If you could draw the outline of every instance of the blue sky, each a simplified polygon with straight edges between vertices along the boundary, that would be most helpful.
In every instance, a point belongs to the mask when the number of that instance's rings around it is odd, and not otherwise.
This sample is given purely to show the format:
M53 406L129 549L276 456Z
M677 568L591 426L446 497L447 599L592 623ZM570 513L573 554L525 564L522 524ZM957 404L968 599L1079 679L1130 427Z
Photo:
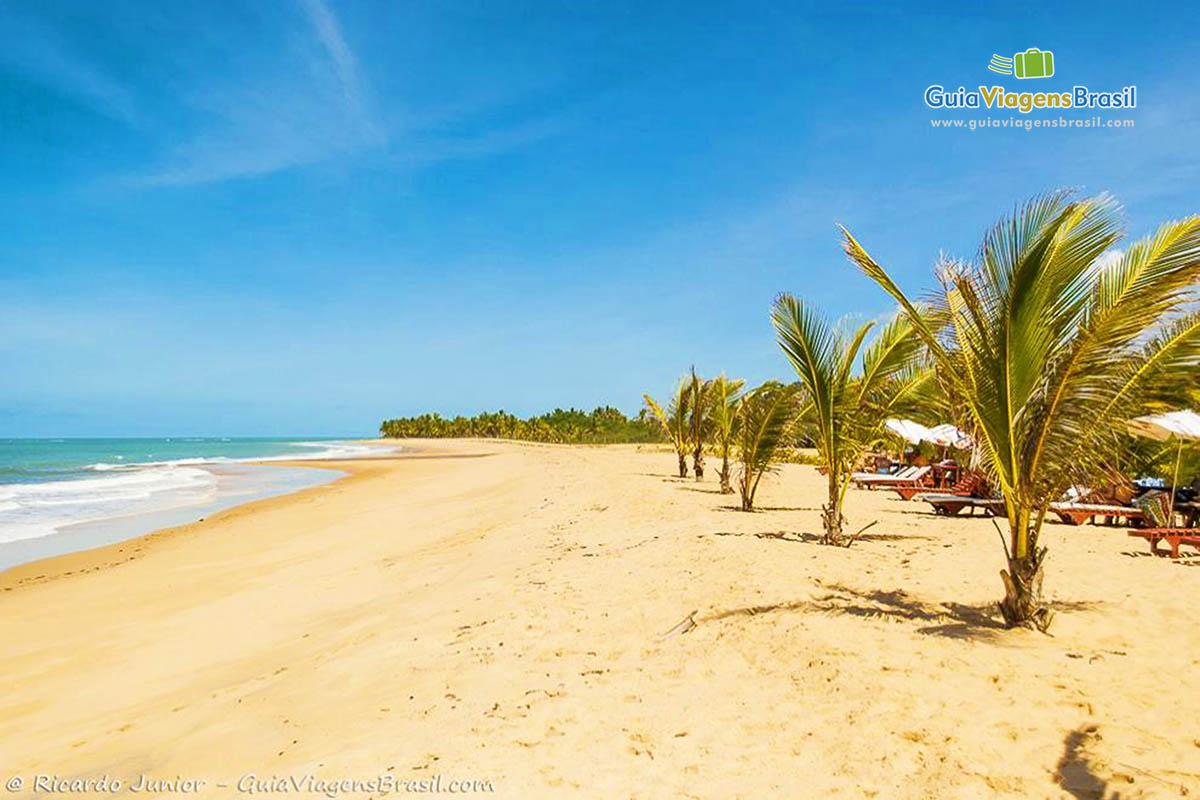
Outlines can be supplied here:
M639 408L641 392L663 393L689 364L758 381L789 374L772 336L766 311L774 294L789 290L840 314L879 315L890 305L840 254L835 222L843 222L913 291L927 285L939 251L970 257L985 229L1019 200L1059 185L1113 193L1125 204L1131 236L1142 236L1159 222L1198 212L1196 31L1200 9L1185 3L1162 15L1101 5L925 4L921 10L825 4L414 3L302 0L211 3L139 2L0 2L0 435L363 434L387 416L437 410L449 414L499 408L525 414L560 406ZM1029 90L1138 85L1138 109L1108 115L1136 120L1133 130L933 130L932 117L987 117L988 112L933 112L921 100L930 83ZM1056 78L1023 82L987 72L988 59L1035 46L1055 52Z

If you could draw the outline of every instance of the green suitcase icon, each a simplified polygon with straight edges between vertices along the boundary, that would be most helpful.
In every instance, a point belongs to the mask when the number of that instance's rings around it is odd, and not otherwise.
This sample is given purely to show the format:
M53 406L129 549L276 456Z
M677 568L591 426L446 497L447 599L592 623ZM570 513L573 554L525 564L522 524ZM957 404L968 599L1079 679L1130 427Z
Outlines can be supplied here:
M1051 77L1054 73L1054 60L1052 51L1042 51L1037 48L1030 48L1023 53L1014 54L1014 73L1017 78L1022 79Z

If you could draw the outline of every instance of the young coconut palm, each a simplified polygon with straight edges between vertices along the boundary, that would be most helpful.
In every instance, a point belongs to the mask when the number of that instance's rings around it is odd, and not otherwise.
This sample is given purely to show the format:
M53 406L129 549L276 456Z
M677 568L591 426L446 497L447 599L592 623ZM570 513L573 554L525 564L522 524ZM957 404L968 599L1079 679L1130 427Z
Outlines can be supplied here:
M704 464L704 445L709 433L710 423L710 405L708 391L710 383L700 379L693 365L690 372L689 401L688 433L693 455L693 469L696 481L703 480Z
M969 410L978 454L1005 498L1009 530L1006 545L1007 569L1000 571L1006 594L999 607L1007 624L1046 629L1052 616L1041 596L1046 549L1038 544L1047 506L1072 484L1096 477L1124 421L1176 388L1180 375L1195 380L1200 362L1200 315L1194 303L1200 278L1200 216L1165 224L1156 233L1113 257L1111 249L1122 235L1120 211L1107 195L1072 202L1069 193L1059 192L1035 198L987 234L975 263L941 263L938 276L941 286L930 306L916 306L845 228L844 248L853 261L897 300Z
M687 469L686 457L691 446L691 439L689 423L689 411L692 393L691 381L685 376L678 384L665 412L650 395L644 394L644 401L658 421L677 454L679 477L687 477Z
M742 511L752 511L755 496L761 476L776 469L778 452L793 428L797 417L799 392L797 385L786 385L776 382L767 382L746 394L738 403L734 441L740 463L738 486Z
M740 379L732 380L722 375L709 382L707 392L710 402L710 419L714 443L721 458L721 466L718 472L721 493L732 493L730 457L739 418L737 407L744 382Z
M864 323L848 338L837 328L831 327L810 306L786 293L777 297L771 314L779 341L807 393L806 421L810 421L813 438L828 479L828 502L823 508L823 543L848 547L858 535L844 535L842 507L853 469L862 455L883 436L884 423L896 407L929 383L930 371L916 363L922 344L905 317L896 315L864 350L863 345L875 322ZM861 372L855 372L861 358Z

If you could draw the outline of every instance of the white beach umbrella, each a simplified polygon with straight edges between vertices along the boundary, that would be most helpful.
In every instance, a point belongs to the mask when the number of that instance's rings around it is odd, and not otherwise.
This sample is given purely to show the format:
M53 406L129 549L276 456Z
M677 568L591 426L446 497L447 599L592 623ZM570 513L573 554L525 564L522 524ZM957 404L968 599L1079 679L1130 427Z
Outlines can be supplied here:
M1161 414L1139 417L1127 421L1127 427L1130 432L1139 436L1165 442L1174 439L1178 442L1177 457L1172 481L1171 508L1173 515L1175 489L1178 479L1178 473L1184 441L1200 441L1200 414L1190 410L1180 410Z
M931 433L929 428L914 421L905 419L887 419L884 424L890 431L913 444L917 444L928 439Z
M968 449L972 447L973 443L970 437L952 424L946 423L930 428L928 440L940 446L961 449Z
M1134 434L1160 441L1167 441L1173 439L1200 441L1200 414L1190 410L1180 410L1157 415L1138 417L1127 422L1128 429Z

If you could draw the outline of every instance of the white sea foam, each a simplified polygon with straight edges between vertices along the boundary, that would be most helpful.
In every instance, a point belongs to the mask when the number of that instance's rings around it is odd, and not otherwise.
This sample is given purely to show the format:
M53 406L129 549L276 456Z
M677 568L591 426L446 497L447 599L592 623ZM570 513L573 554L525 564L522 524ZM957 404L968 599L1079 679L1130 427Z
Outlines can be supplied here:
M150 466L185 466L189 465L254 463L278 461L335 460L360 458L400 450L397 446L374 445L345 441L328 441L326 442L294 442L287 445L299 448L310 448L308 452L303 451L292 454L235 458L223 457L193 458L116 464L104 462L90 464L85 468L96 471L129 471L140 470ZM123 456L116 456L120 461Z
M218 475L208 468L247 463L359 458L397 449L344 441L293 443L300 450L294 454L240 458L188 458L138 463L97 463L87 466L97 477L36 483L0 484L0 544L50 535L74 524L212 503L218 491Z
M398 450L398 447L390 445L378 445L344 441L336 442L298 442L293 444L298 447L315 448L315 452L303 453L296 457L276 457L281 459L294 460L323 459L348 459L365 457Z
M169 465L156 465L93 478L40 483L0 485L0 542L9 542L52 534L67 525L115 516L206 502L213 498L217 481L213 473L200 468Z

